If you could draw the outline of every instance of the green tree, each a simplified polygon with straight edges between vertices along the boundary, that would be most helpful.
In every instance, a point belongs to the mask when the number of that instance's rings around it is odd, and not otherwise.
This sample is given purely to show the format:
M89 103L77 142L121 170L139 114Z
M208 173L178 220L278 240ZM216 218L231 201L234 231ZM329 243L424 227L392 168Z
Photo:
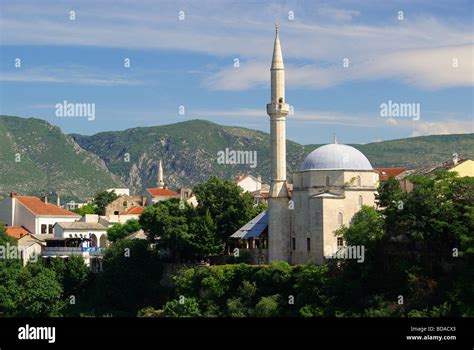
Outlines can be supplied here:
M135 232L139 231L141 228L141 226L138 220L134 219L129 219L126 223L122 224L118 223L115 224L111 227L107 229L107 237L111 242L115 242L120 239L122 239L126 237Z
M201 314L198 301L194 298L185 298L181 300L183 301L178 300L174 300L167 302L164 306L164 315L167 317L197 317L201 316Z
M162 252L167 251L173 261L192 261L204 258L213 255L221 253L223 249L223 244L215 234L215 226L211 216L207 211L202 215L187 203L183 205L178 198L160 202L154 207L147 207L140 217L140 223L143 228L148 234L148 238L152 243L156 243Z
M78 214L82 216L84 216L87 214L94 214L98 213L98 208L95 203L89 203L77 209L72 210L73 212Z
M56 274L52 269L45 268L40 261L27 266L18 277L17 282L19 285L19 298L16 305L16 316L29 317L48 317L61 316L62 311L65 306L65 301L63 298L63 290L61 284L58 282Z
M273 296L268 296L262 297L255 307L254 314L257 317L274 317L279 315L279 302L280 296L278 295L271 295Z
M156 251L150 248L148 242L144 240L119 240L108 249L104 257L104 271L96 276L95 288L91 293L90 300L83 307L90 305L94 308L94 312L124 316L135 316L139 310L147 306L155 307L162 304L166 295L166 288L160 285L163 271L163 266Z
M262 206L254 207L252 198L249 193L244 193L240 187L231 181L223 181L216 177L211 177L206 183L200 184L194 187L194 191L199 204L197 209L203 216L208 210L216 226L217 234L224 243L228 243L229 236L258 214L260 210L265 209Z
M100 215L104 215L105 214L105 210L106 206L118 198L117 194L113 191L103 191L98 193L97 193L94 199L93 204L96 208L96 213Z

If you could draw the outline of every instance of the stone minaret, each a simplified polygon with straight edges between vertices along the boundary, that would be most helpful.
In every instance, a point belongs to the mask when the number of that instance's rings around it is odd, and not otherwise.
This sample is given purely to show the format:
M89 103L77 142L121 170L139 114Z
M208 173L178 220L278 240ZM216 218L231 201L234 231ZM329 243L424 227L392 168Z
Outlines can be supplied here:
M285 129L286 117L289 112L289 106L285 100L285 84L284 67L278 31L278 25L276 25L276 33L271 70L271 103L267 104L267 113L270 117L271 151L271 186L269 198L269 225L268 242L269 262L277 260L289 261L289 248L290 241L288 195L286 173L286 140Z
M163 168L162 161L161 158L159 162L158 173L158 188L162 189L163 188L165 187L164 179L163 174Z

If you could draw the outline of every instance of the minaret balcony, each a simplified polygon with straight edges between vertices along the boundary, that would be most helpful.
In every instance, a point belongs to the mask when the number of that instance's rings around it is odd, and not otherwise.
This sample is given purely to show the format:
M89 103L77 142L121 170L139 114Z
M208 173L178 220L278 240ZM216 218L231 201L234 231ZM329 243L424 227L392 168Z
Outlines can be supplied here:
M269 103L271 104L267 104L267 114L272 115L285 115L289 114L289 104L283 103Z

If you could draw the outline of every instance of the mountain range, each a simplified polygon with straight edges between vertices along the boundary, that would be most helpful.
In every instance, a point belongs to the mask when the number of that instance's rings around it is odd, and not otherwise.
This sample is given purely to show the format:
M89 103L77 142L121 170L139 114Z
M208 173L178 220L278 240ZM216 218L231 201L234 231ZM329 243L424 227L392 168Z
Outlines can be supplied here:
M228 180L243 174L259 175L268 183L270 170L270 135L264 132L238 127L224 126L203 120L191 120L163 126L140 127L119 131L102 132L94 135L65 134L57 127L41 119L0 116L0 196L13 192L40 196L49 195L53 200L58 193L65 200L83 201L92 198L96 192L112 187L129 187L134 194L142 193L148 187L156 186L159 160L162 158L166 183L172 188L183 186L191 187L195 184L206 181L212 174ZM450 159L455 152L461 157L474 158L474 134L423 136L403 139L352 145L365 154L374 167L399 167L414 168ZM320 144L303 145L287 140L287 159L289 175L298 168L307 155ZM218 155L226 151L234 151L251 152L256 155L256 167L246 164L220 164Z

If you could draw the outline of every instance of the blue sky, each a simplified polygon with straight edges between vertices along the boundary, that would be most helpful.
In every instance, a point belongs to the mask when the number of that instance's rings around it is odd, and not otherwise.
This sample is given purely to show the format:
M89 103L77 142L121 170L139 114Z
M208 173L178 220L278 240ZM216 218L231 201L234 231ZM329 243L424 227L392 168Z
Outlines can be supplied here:
M42 118L61 127L65 132L88 134L104 131L165 124L199 118L227 125L234 125L269 131L269 122L264 109L269 100L269 69L274 37L274 23L279 22L287 79L287 102L293 106L295 113L287 118L287 137L301 143L330 143L334 131L341 143L362 143L421 135L473 132L473 1L247 1L53 1L32 1L1 1L0 114ZM75 103L95 103L97 117L92 121L82 118L59 118L55 116L55 105L65 100ZM390 100L399 103L420 103L421 119L380 117L380 105ZM131 59L131 68L124 67L124 58ZM15 58L21 58L21 68L15 68ZM178 107L185 106L185 115L179 115ZM343 67L343 58L349 58L349 67ZM70 11L75 11L76 20L70 21ZM239 58L239 67L234 67L235 58ZM179 19L180 11L184 11L184 20ZM398 19L399 11L403 11L403 20Z

